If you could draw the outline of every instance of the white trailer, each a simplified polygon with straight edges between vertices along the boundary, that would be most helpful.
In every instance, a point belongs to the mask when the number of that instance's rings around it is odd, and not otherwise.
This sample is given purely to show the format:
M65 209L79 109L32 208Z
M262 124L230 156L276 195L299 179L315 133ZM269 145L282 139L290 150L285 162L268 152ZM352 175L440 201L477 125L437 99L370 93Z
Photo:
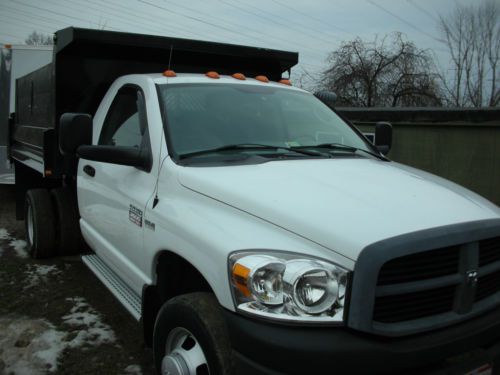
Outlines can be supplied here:
M12 45L6 44L1 46L0 63L0 184L14 184L14 171L8 156L9 136L9 122L10 114L15 112L15 85L16 79L29 73L51 62L52 58L52 46L40 46Z

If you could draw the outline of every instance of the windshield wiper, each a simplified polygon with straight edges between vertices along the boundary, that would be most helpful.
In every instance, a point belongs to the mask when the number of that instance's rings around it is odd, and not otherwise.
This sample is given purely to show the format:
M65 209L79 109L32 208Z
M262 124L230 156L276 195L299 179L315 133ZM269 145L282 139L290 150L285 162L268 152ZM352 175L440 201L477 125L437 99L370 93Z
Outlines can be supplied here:
M321 144L308 146L299 146L300 149L311 148L326 148L332 150L340 150L344 151L353 152L353 153L358 151L363 152L378 158L382 160L388 160L383 156L381 155L364 149L342 144L340 143L325 143ZM293 147L296 148L298 147Z
M316 156L329 157L324 154L317 151L313 151L300 149L290 147L259 144L248 143L248 144L243 143L241 144L235 144L223 146L211 149L197 151L183 154L179 155L179 159L183 159L196 156L224 151L254 150L285 150L300 154L311 156Z

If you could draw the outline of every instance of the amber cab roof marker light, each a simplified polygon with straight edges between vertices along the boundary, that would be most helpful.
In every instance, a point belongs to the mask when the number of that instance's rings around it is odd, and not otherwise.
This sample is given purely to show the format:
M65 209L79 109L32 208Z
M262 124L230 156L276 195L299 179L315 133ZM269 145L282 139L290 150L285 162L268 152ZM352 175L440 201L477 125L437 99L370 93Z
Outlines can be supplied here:
M292 84L290 80L288 79L281 79L279 82L279 83L287 85L292 86Z
M267 83L269 82L269 78L268 80L267 76L261 75L259 75L255 77L255 79L262 82Z
M176 77L176 75L175 71L171 70L166 70L163 72L163 76L168 77Z
M206 73L206 76L213 79L217 79L220 78L219 74L217 72L213 71L210 71Z
M12 48L12 44L4 44L3 47L7 49L11 49Z
M246 80L246 78L244 74L240 73L235 73L231 76L234 78L240 80Z

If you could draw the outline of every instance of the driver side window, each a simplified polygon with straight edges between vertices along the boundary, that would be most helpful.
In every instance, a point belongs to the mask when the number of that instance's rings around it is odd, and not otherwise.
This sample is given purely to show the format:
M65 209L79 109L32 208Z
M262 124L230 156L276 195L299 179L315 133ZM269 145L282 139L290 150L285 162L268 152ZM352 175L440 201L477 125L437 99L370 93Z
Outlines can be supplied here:
M112 103L105 119L98 144L101 145L122 146L135 147L140 148L143 144L146 131L146 124L141 124L141 117L139 111L138 100L140 100L139 91L136 87L125 86L119 90Z

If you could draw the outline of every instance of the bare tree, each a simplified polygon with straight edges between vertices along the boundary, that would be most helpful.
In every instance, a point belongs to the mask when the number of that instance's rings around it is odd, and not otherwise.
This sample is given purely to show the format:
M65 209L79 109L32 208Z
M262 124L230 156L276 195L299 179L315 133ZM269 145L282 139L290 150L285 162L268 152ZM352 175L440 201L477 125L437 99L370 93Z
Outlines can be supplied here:
M433 61L427 51L419 49L411 42L404 39L402 33L393 33L380 40L376 39L372 42L365 42L358 38L342 44L339 49L331 53L327 60L330 66L323 74L323 84L326 89L334 91L337 95L339 104L343 105L367 107L378 106L441 106L440 93L437 77L433 72Z
M51 36L42 34L43 33L38 33L37 31L33 31L25 40L25 44L30 45L53 45L53 39Z
M318 82L320 78L318 73L313 73L307 70L302 66L300 72L294 71L292 73L292 79L293 85L302 89L309 91L315 91Z
M452 74L441 73L441 77L448 101L452 105L460 107L469 106L477 107L488 106L500 106L499 72L500 52L500 4L493 0L487 0L482 2L476 2L472 5L457 4L452 13L446 17L440 15L439 22L439 28L446 41L446 45L450 53L452 68Z

